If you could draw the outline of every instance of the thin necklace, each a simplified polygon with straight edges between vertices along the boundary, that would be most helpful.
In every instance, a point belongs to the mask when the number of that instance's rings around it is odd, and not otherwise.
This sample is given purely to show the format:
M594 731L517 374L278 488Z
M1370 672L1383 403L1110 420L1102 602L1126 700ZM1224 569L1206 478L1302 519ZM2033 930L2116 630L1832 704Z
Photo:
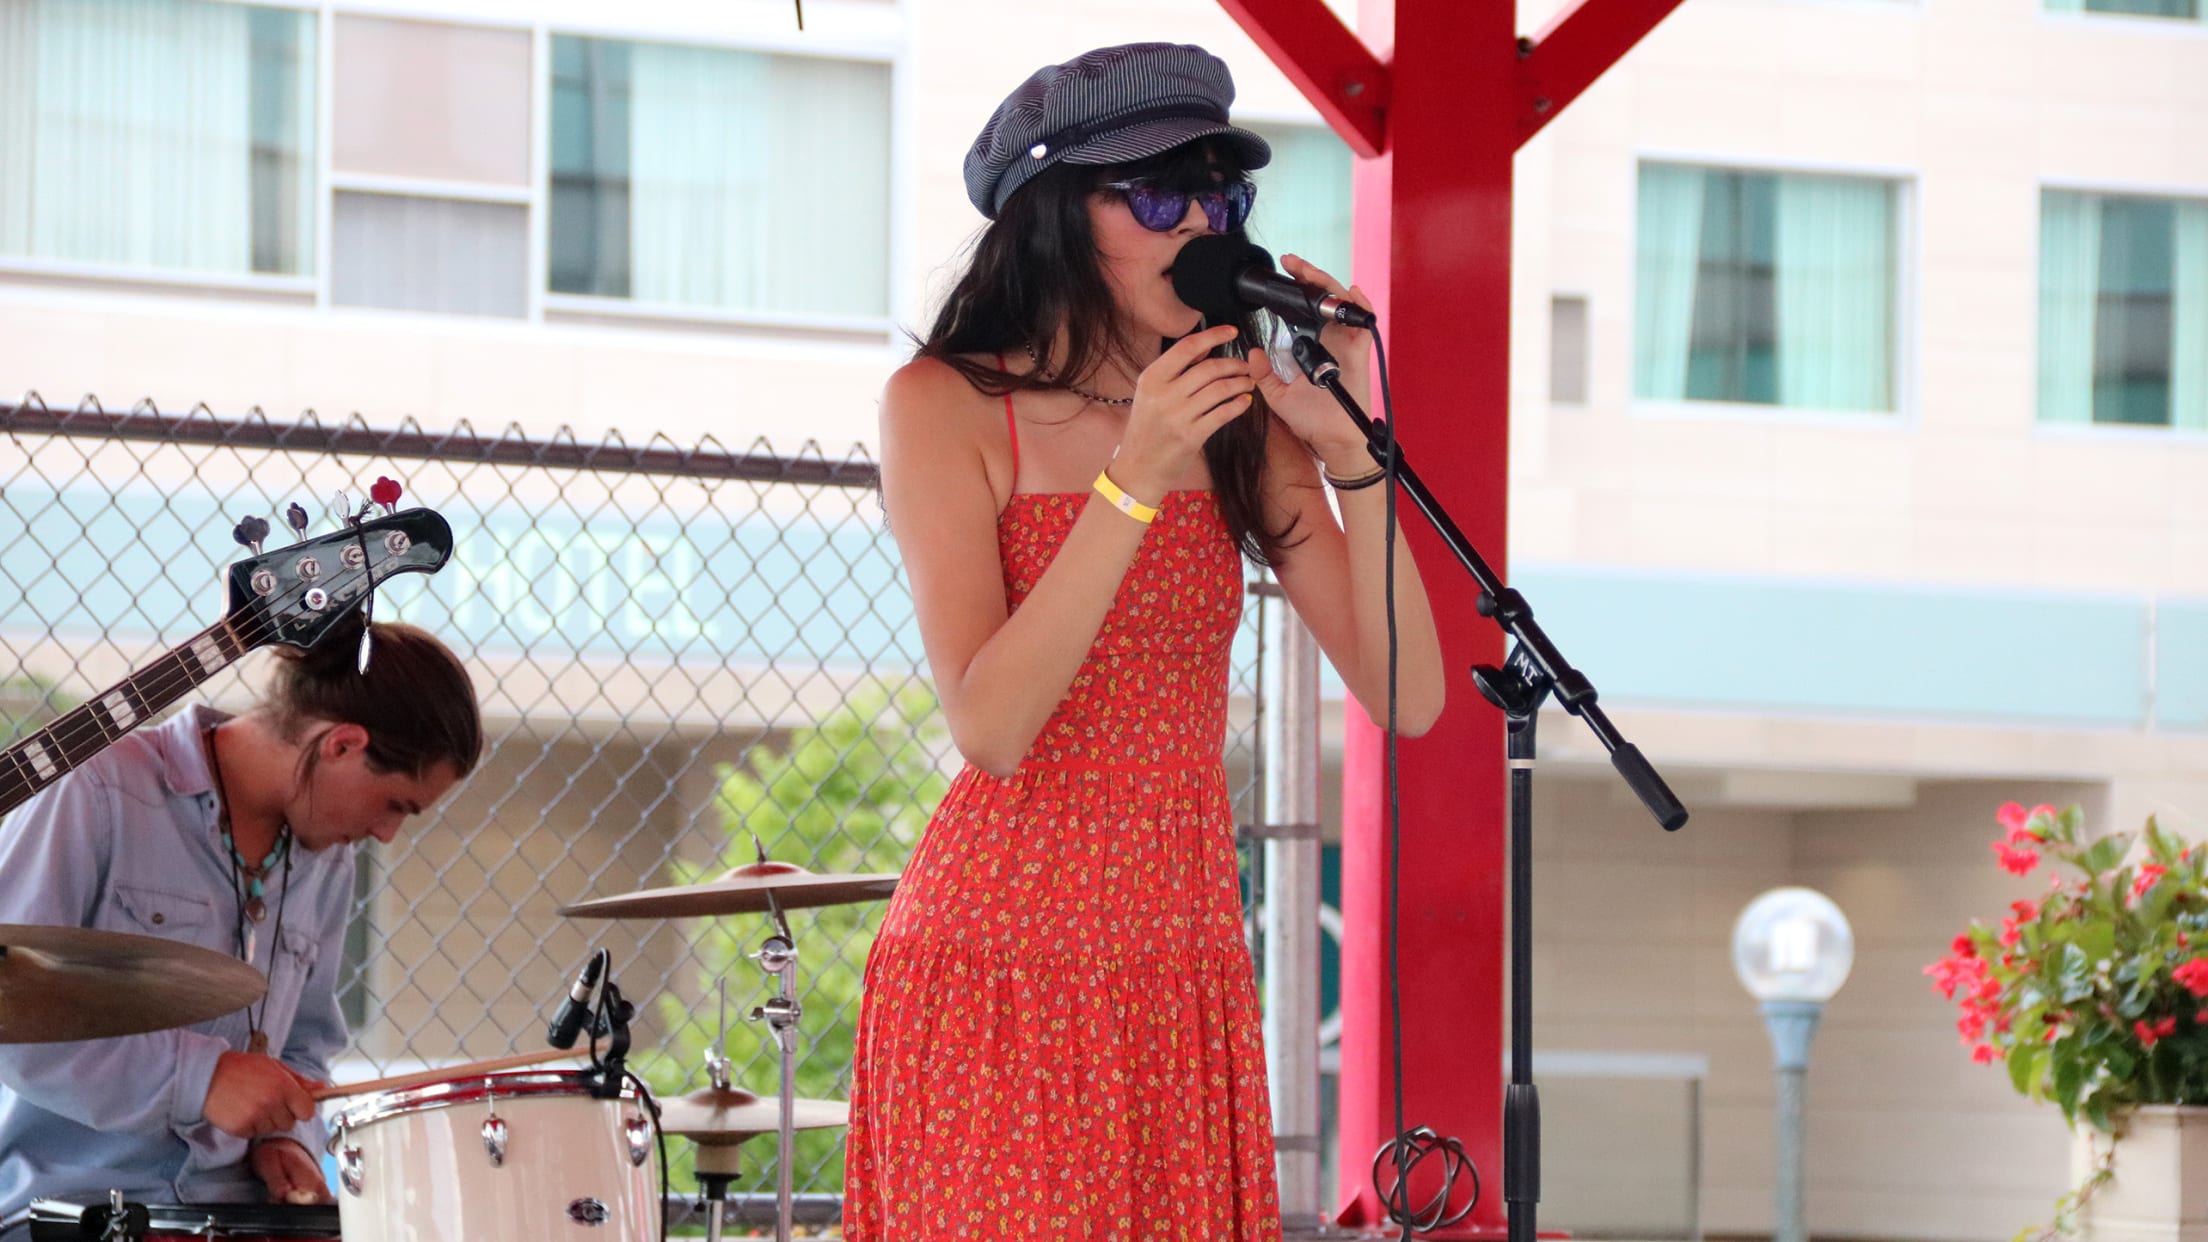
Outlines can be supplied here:
M263 879L280 859L284 878L277 900L274 936L280 945L291 880L291 853L292 831L288 822L282 824L273 847L256 868L245 863L236 848L230 814L230 805L215 744L214 727L202 731L218 801L218 825L232 866L228 870L236 911L235 930L238 954L249 965L253 964L257 947L257 925L267 917ZM247 1052L267 1056L271 1044L261 1022L267 1010L268 996L265 991L258 1007L246 1007L249 1036ZM274 960L272 955L268 972L273 982Z
M1124 406L1133 404L1134 397L1108 397L1092 393L1070 383L1060 381L1059 385L1066 390L1091 402L1115 406ZM1039 372L1042 367L1042 363L1031 343L1022 347Z

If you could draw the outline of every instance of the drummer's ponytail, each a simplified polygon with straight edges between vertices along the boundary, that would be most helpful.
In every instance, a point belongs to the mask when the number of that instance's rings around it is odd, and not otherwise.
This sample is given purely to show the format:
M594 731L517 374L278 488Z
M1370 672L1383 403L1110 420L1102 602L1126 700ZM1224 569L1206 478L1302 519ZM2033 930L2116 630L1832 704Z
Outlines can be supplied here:
M358 621L342 626L311 649L275 648L279 659L263 708L272 715L280 736L295 742L316 725L357 724L368 732L366 759L375 770L421 776L439 762L449 763L460 777L472 771L484 748L481 719L471 679L456 655L438 639L416 626L387 622L374 623L370 662L365 673L356 667L362 627Z

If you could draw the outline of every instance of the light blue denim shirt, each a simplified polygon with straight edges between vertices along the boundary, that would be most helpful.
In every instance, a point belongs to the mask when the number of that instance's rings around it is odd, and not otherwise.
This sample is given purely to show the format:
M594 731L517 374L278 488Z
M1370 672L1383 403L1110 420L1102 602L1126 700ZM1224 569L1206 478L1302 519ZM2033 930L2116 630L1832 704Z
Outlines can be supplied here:
M126 737L26 803L0 827L0 923L82 926L182 941L229 955L237 954L237 907L200 731L226 717L196 706ZM219 1054L248 1048L248 1015L241 1011L183 1028L84 1042L0 1045L0 1225L17 1225L0 1237L16 1239L29 1201L40 1197L104 1198L111 1187L140 1203L263 1202L267 1193L246 1162L248 1143L217 1130L202 1117L205 1098ZM327 1078L326 1060L348 1041L337 997L343 940L353 889L353 846L293 851L288 895L280 863L265 882L270 917L258 926L254 964L272 977L259 1023L283 1062L313 1079ZM289 1131L319 1159L326 1133L316 1117ZM284 906L280 937L275 911Z

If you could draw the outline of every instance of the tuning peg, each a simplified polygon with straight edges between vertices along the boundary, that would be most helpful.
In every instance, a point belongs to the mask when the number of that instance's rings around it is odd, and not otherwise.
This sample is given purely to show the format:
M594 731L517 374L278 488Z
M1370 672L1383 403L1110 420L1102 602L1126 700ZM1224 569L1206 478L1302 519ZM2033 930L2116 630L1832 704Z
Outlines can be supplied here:
M387 515L395 514L397 504L403 493L403 488L399 482L385 476L378 476L370 491L371 500L383 509Z
M235 541L251 550L255 555L261 554L263 544L270 530L270 526L266 519L255 515L242 519L233 528L233 537Z
M352 511L349 494L341 489L334 493L329 506L328 515L334 524L340 527L350 524Z
M295 533L295 538L304 539L310 521L306 511L298 502L292 502L285 511L286 522Z

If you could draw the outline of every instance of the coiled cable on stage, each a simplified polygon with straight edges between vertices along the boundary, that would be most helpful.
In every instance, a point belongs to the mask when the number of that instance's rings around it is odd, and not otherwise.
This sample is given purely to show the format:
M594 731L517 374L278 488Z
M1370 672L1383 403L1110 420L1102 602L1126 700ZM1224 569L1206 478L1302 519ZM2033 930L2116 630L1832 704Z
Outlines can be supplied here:
M1416 1233L1446 1228L1462 1221L1474 1210L1481 1196L1481 1183L1477 1167L1458 1139L1438 1137L1431 1128L1420 1126L1381 1146L1374 1156L1372 1170L1373 1184L1387 1205L1389 1217L1404 1230L1404 1238L1414 1237ZM1425 1206L1413 1211L1409 1202L1411 1178L1426 1160L1439 1157L1441 1164L1441 1185ZM1452 1212L1448 1207L1463 1176L1470 1177L1471 1196L1463 1206ZM1395 1177L1392 1183L1384 1183L1385 1165L1394 1165Z

